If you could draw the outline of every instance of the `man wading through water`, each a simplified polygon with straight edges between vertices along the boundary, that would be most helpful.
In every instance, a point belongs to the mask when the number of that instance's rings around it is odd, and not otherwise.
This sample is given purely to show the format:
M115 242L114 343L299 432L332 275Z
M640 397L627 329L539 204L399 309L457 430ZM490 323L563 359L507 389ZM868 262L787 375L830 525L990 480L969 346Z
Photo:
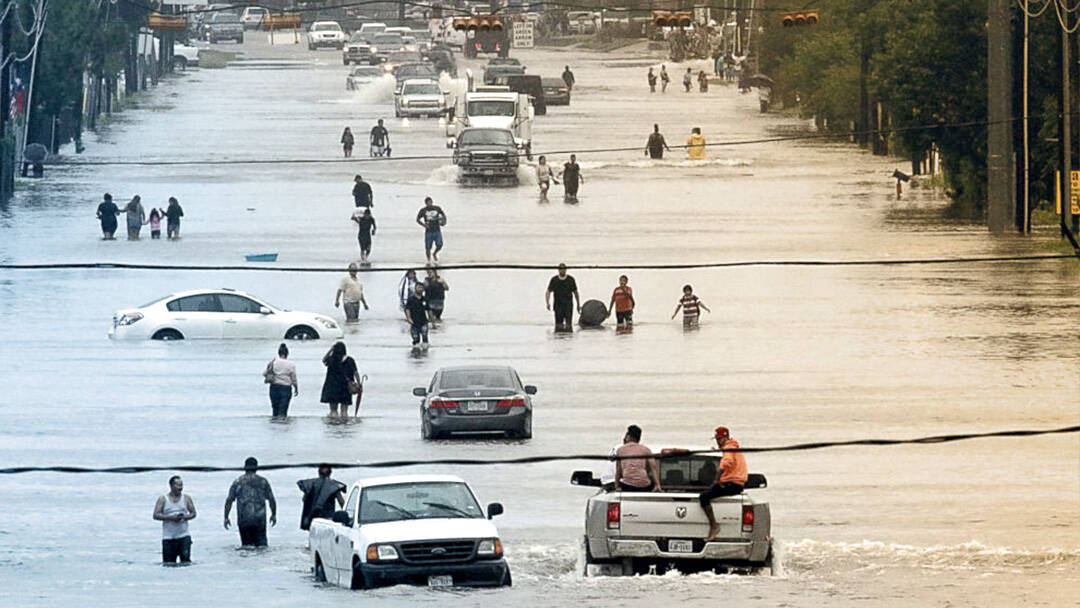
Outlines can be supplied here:
M581 311L580 298L574 277L567 274L567 268L566 264L559 264L558 269L558 274L551 278L545 295L547 310L552 310L552 297L554 293L554 314L556 331L572 331L573 316L575 299L577 304L576 309L579 315Z
M343 495L346 489L346 485L330 478L331 472L331 467L324 463L319 466L317 478L301 480L296 483L303 494L303 500L300 529L308 530L313 519L318 518L330 519L335 511L335 506L343 506L345 502Z
M237 521L242 547L267 547L266 524L266 503L269 502L271 513L269 521L272 526L276 524L277 518L276 514L277 510L276 502L269 481L256 474L259 462L253 457L248 457L245 461L245 473L234 481L230 488L224 508L224 528L228 530L231 524L229 516L233 502L237 503Z
M662 134L660 133L658 124L654 124L654 131L649 137L645 149L645 154L654 159L662 159L665 150L670 151Z
M191 539L187 522L195 518L197 514L192 500L189 495L183 494L183 480L178 476L174 476L169 479L170 492L158 498L154 509L153 518L162 522L162 558L164 564L174 564L178 559L181 564L190 563L191 547Z

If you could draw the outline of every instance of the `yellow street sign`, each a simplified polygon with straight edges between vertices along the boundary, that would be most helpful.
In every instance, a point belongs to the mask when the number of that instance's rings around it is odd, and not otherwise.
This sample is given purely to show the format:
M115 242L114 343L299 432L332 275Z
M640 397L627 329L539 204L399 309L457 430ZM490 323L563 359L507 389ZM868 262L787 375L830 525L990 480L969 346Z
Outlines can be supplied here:
M1070 190L1071 210L1072 216L1080 216L1080 171L1072 170L1070 176ZM1058 215L1062 215L1062 207L1061 202L1062 196L1060 182L1060 171L1055 170L1055 208Z

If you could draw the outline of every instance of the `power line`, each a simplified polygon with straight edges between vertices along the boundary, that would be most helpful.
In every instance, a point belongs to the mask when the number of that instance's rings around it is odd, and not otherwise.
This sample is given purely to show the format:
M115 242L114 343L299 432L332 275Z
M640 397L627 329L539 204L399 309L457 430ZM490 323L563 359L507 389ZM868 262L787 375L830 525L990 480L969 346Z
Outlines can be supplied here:
M607 461L624 460L641 457L588 454L572 455L547 455L500 459L444 458L440 459L376 461L364 463L354 462L342 462L334 463L314 462L259 465L259 470L313 469L325 464L337 469L366 468L392 468L437 465L468 466L493 466L535 464L549 462L580 461ZM996 431L980 433L966 433L930 436L908 439L866 439L801 443L781 446L759 447L747 447L725 450L729 452L758 453L806 451L834 447L867 446L881 447L886 446L940 444L972 439L1002 437L1027 437L1080 432L1080 425L1052 429ZM110 467L87 467L57 465L0 468L0 475L48 472L74 474L100 473L113 474L131 474L166 471L205 472L221 472L242 471L245 467L204 465L141 465ZM662 453L653 456L658 459L675 459L695 455L720 455L720 449L710 449Z
M927 258L852 260L762 260L661 264L588 264L568 265L568 269L583 270L678 270L731 268L761 266L779 266L812 267L928 265L1016 262L1030 262L1073 258L1073 254L1038 254L1025 256L997 256L950 258ZM204 271L249 271L291 273L336 273L342 271L342 266L305 267L295 266L282 267L272 266L155 264L100 262L69 262L57 263L0 264L0 270L22 271L79 269L88 270ZM552 270L552 264L476 263L472 264L452 264L438 266L439 271L454 270ZM404 272L408 270L415 270L423 266L408 265L383 267L362 267L357 270L364 273Z

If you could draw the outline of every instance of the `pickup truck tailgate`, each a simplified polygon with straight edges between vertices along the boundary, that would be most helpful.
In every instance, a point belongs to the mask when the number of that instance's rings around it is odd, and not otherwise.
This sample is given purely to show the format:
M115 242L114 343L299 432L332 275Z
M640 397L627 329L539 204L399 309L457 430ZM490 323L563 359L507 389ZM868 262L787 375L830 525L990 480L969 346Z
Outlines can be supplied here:
M620 523L618 535L625 537L683 538L705 537L708 530L708 520L698 501L698 495L693 493L633 493L618 493L610 499L620 503ZM742 539L742 514L743 496L717 498L713 502L714 513L720 526L719 539Z

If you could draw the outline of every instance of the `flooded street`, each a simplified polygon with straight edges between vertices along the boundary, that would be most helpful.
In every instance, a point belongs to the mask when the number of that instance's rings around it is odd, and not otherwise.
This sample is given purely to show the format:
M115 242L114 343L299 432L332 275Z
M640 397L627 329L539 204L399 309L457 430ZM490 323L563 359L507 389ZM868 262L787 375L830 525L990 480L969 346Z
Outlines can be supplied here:
M770 260L873 260L1043 253L1049 237L993 238L983 226L938 220L943 195L915 189L896 202L890 175L904 160L878 157L842 143L809 140L713 145L767 139L809 128L808 122L758 111L756 96L715 84L708 93L649 93L644 72L662 59L644 52L516 51L530 74L557 77L568 63L578 78L571 104L535 118L533 149L558 168L576 150L585 180L576 205L564 202L560 186L541 202L532 176L517 188L459 188L442 127L433 119L394 120L390 83L347 92L339 53L266 43L261 33L239 48L244 55L224 69L194 69L157 87L87 141L82 166L47 167L46 179L26 183L0 215L0 260L4 263L114 262L187 265L244 265L244 254L278 252L278 266L342 267L342 273L104 270L1 271L0 460L6 466L239 465L251 454L264 463L606 454L635 423L652 447L709 447L713 427L726 424L744 447L1076 425L1080 408L1080 265L1075 260L902 266L785 266L627 271L637 304L632 334L605 329L555 335L543 293L557 263L569 264L584 299L608 301L621 270L573 270L574 265L638 265ZM747 455L751 472L765 473L782 568L778 574L583 578L584 505L592 490L568 484L573 469L603 469L597 462L334 471L347 484L362 476L414 472L459 474L474 486L482 502L502 501L507 513L497 519L514 580L512 589L435 591L411 586L352 593L313 582L295 482L315 471L266 471L280 505L266 552L240 551L237 533L221 527L222 506L234 473L183 474L200 516L191 522L193 567L162 568L159 525L150 516L170 474L0 476L0 606L54 606L90 600L96 605L142 606L168 598L192 605L329 606L373 600L381 605L526 606L701 606L730 600L741 606L986 606L1005 597L1010 605L1075 606L1080 582L1080 437L1074 434L915 446L857 447ZM286 422L272 421L261 373L279 340L109 341L111 314L186 289L232 287L286 308L343 317L333 298L346 264L359 258L350 192L356 172L373 184L377 226L370 272L361 276L370 310L345 331L348 350L368 378L360 420L332 423L319 399L327 341L290 343L301 390ZM422 442L414 387L426 385L438 367L463 364L509 364L537 388L532 440L474 439ZM423 231L413 220L427 195L447 212L443 264L539 264L551 270L449 270L445 318L425 356L410 353L409 332L395 301L401 273L378 270L423 264ZM93 213L106 191L121 205L137 193L149 208L176 196L185 209L181 240L103 241ZM674 146L700 126L710 145L705 163L686 163L682 149L657 162L642 154L654 122ZM687 282L711 309L695 332L670 316ZM368 162L365 135L378 118L386 118L395 157L429 158ZM218 161L338 159L343 126L358 134L353 162L224 164ZM107 161L189 161L194 164L111 164ZM583 152L637 146L637 152Z

